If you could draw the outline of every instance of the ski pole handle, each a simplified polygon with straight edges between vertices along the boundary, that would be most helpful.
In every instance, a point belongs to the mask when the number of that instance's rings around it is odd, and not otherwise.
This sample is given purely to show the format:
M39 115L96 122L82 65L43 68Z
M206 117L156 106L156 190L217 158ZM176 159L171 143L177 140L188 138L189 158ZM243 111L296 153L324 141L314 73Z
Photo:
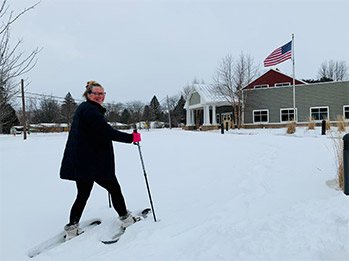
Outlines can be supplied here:
M132 134L133 136L133 143L135 144L139 144L139 143L141 140L141 134L137 132L137 130L135 129Z

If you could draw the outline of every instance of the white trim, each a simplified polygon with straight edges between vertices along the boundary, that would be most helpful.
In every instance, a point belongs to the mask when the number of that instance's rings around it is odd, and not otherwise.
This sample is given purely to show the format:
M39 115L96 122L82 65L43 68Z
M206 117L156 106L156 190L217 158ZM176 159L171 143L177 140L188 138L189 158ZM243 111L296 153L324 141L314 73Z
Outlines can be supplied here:
M316 106L314 107L310 107L309 112L309 118L312 119L312 114L311 110L313 109L317 109L326 108L327 110L327 118L325 119L330 120L329 117L329 106ZM319 119L321 120L315 120L315 122L320 122L323 120Z
M261 109L259 110L253 110L252 113L253 124L258 124L269 123L269 109ZM260 112L263 111L267 111L267 120L266 122L262 121L258 122L255 122L255 112Z
M291 83L289 82L283 82L279 83L275 83L274 86L277 87L287 86L291 86Z
M269 84L257 84L259 85L255 85L254 84L253 89L268 88L269 86Z
M280 119L280 123L286 123L291 121L282 121L282 115L281 111L284 110L294 110L294 108L280 108L280 115L279 113ZM295 117L294 121L297 121L298 123L298 109L296 108L294 115L295 113Z

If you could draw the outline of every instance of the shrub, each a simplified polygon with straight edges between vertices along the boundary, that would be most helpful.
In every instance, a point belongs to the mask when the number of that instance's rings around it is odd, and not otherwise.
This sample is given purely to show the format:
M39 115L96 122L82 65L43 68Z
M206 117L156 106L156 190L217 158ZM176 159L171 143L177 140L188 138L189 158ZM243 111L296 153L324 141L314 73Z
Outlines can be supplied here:
M330 121L328 120L326 120L326 130L330 130L331 128Z
M314 130L316 125L314 119L313 118L309 118L308 127L309 130Z
M343 116L338 115L337 118L337 128L339 132L345 132L345 121Z
M288 123L287 128L287 134L294 134L296 131L296 122L292 121L293 122Z

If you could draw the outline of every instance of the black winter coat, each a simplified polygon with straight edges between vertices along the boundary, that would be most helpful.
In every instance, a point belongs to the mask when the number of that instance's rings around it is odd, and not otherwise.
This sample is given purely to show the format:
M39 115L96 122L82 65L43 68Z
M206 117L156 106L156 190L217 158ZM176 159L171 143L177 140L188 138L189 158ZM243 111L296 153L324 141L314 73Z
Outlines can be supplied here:
M60 170L60 176L62 179L75 180L109 180L115 178L115 170L114 155L112 141L117 141L127 143L132 143L134 135L114 130L107 122L104 117L106 109L97 103L89 100L80 104L76 110L71 127L65 149Z

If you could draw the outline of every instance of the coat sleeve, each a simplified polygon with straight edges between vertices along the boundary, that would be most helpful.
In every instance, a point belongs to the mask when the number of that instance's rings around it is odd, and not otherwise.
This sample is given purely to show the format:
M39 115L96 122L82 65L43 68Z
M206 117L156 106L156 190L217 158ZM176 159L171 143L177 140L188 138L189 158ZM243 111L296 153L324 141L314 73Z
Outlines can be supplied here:
M133 135L128 133L119 131L112 128L110 124L106 121L102 113L98 112L97 110L91 109L87 109L83 115L85 119L87 124L92 132L96 134L97 136L109 139L115 141L126 143L132 143L133 139Z

